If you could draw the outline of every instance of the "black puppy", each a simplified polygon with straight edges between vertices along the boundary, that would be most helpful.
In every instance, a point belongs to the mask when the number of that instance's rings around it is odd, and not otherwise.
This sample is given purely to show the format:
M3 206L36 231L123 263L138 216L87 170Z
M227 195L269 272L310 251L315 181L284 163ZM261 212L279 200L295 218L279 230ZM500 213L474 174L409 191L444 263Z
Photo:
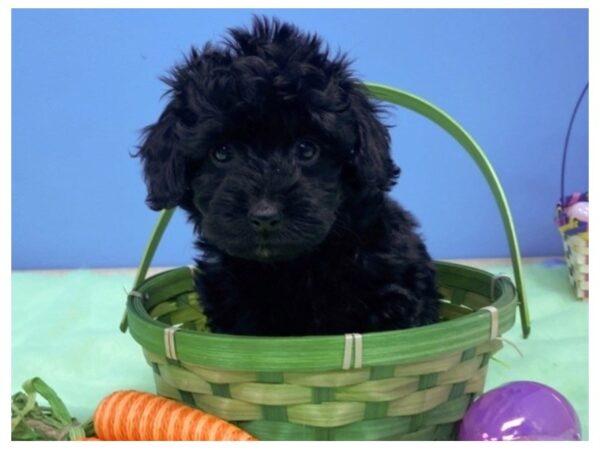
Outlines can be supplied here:
M154 210L179 206L187 211L199 238L197 245L202 252L196 284L213 332L250 335L311 335L390 330L430 324L438 320L438 299L434 268L411 215L387 196L400 172L391 159L389 130L378 119L379 108L350 70L346 56L331 57L317 36L300 32L294 25L256 17L251 30L235 28L221 45L206 44L202 50L193 49L185 62L175 67L165 81L170 87L170 101L156 123L146 128L140 151L148 191L147 204Z

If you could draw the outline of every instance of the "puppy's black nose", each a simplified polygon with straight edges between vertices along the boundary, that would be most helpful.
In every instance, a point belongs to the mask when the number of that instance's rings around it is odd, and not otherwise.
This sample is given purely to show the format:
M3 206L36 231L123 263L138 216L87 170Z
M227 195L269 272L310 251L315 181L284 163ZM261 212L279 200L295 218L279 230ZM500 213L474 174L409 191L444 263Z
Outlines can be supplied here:
M271 202L263 199L252 206L249 211L248 216L252 227L257 231L264 232L268 232L276 230L281 223L281 214L277 206Z

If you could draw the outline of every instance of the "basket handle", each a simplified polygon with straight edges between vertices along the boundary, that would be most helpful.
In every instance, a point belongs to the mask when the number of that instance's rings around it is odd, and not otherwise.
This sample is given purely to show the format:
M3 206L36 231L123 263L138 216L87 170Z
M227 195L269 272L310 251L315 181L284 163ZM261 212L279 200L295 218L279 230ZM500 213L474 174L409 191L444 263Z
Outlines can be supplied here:
M528 307L524 289L520 251L512 218L506 198L497 176L483 151L469 134L453 119L446 113L432 104L412 94L383 85L371 83L365 83L366 88L377 98L401 106L418 113L433 121L457 140L473 159L483 174L494 196L501 214L511 253L512 263L516 283L523 337L527 338L531 329ZM138 287L144 280L159 242L174 212L174 208L162 211L145 251L134 282L134 289ZM125 331L127 327L125 316L121 324L121 330Z
M528 307L524 287L520 252L514 225L506 197L496 174L485 154L475 141L458 123L442 110L427 101L412 94L379 84L366 83L367 88L377 98L401 106L418 113L434 122L456 139L472 158L483 174L493 194L501 214L510 249L514 274L516 283L523 337L527 338L531 329Z
M168 225L176 209L177 208L171 208L162 210L156 223L145 249L133 283L133 290L135 291L139 286L145 280L148 270L153 259L157 248ZM120 324L120 329L123 333L127 331L127 311L125 311Z
M568 128L563 147L563 153L561 167L560 201L560 205L564 208L567 206L565 202L564 188L565 184L565 170L567 154L570 138L572 127L577 113L580 105L584 97L588 90L589 84L590 83L586 83L579 96L573 111L572 112L569 123Z

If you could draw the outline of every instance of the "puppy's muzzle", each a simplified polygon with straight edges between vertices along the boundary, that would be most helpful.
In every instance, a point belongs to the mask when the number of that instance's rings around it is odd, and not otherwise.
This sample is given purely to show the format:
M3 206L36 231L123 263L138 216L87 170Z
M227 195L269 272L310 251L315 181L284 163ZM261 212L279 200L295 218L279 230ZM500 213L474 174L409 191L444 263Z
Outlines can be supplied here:
M281 212L278 207L274 203L264 199L262 199L256 203L249 209L248 216L251 225L254 230L259 233L266 234L273 232L279 229L282 221L282 217Z

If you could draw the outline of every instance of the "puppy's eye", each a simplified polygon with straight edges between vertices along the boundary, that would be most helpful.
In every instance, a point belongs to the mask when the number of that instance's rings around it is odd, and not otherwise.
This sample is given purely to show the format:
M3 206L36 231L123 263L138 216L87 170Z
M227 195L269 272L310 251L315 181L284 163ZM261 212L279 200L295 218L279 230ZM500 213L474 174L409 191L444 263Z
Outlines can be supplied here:
M231 161L234 155L234 148L230 145L224 145L211 151L211 159L218 164L225 164Z
M319 154L319 147L314 143L310 141L299 141L296 145L296 157L298 161L305 164L313 162L316 160Z

